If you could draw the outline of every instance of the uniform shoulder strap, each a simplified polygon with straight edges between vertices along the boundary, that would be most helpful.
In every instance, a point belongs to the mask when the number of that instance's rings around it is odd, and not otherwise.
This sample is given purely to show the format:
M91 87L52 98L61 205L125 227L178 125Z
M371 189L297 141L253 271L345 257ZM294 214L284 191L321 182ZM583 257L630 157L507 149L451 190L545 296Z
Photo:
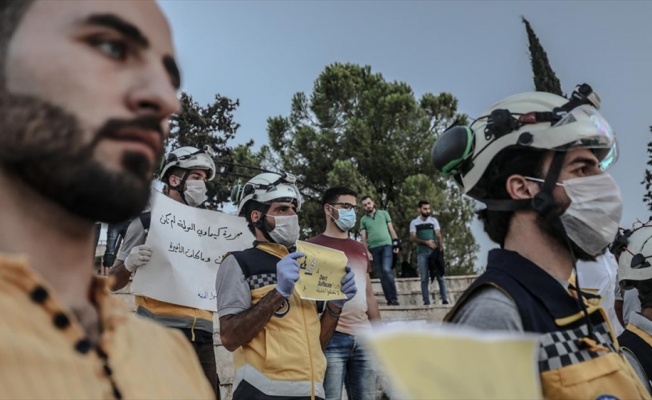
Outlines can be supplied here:
M148 232L151 222L151 211L150 211L139 214L139 218L146 233L147 232Z

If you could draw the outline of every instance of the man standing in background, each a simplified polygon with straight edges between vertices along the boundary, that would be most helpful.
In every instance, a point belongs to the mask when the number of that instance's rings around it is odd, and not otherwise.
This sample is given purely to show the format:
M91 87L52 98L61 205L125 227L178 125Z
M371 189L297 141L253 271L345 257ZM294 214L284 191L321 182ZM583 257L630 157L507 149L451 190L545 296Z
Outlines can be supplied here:
M443 242L439 222L432 216L429 202L425 200L421 200L418 204L418 210L421 215L411 221L409 226L410 240L417 244L417 265L420 278L422 294L424 305L430 305L429 287L429 258L434 251L438 251L443 253ZM439 286L442 304L448 304L447 294L444 277L440 275L436 275Z
M366 250L362 244L350 238L348 233L356 224L357 191L344 187L334 187L326 190L322 199L322 206L326 219L326 228L323 234L311 238L309 242L344 252L348 260L348 264L354 273L357 287L367 289L358 291L354 297L344 305L335 332L325 350L327 364L324 385L326 399L338 400L342 398L342 386L346 385L348 399L373 400L376 395L376 374L371 359L361 346L358 336L369 331L371 327L371 321L380 321L380 313L372 288L368 270L369 263Z
M368 196L362 197L362 205L366 213L361 219L360 224L360 228L363 245L366 247L369 260L373 261L375 275L380 279L384 295L389 305L399 305L395 281L392 269L393 259L393 253L399 253L400 242L391 222L391 218L388 212L384 210L377 210L373 200Z

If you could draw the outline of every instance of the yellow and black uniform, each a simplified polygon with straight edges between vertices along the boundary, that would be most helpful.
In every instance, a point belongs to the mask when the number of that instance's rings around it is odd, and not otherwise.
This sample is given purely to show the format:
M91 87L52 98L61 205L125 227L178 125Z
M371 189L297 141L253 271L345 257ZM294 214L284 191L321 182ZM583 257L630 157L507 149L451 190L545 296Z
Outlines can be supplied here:
M541 334L539 346L538 363L544 398L559 399L608 399L650 399L649 395L629 363L619 353L618 343L599 303L587 305L594 333L593 338L588 338L587 321L573 293L565 288L559 281L518 253L501 249L490 251L487 270L465 292L450 313L446 317L444 321L474 324L459 318L467 304L478 300L477 295L487 288L500 291L517 310L522 330Z
M90 343L71 311L62 305L53 291L41 277L29 268L26 259L0 255L0 367L0 399L215 399L214 395L186 339L180 333L136 317L127 309L122 301L109 294L106 280L98 277L94 279L91 295L99 313L102 331L98 344Z
M262 330L250 341L234 351L234 371L233 400L290 398L299 399L324 399L323 383L326 367L326 360L320 344L320 320L315 302L301 299L295 291L277 310ZM218 309L220 317L244 312L254 306L267 294L276 287L276 263L289 253L284 246L272 243L257 243L254 248L232 253L222 261L217 279Z

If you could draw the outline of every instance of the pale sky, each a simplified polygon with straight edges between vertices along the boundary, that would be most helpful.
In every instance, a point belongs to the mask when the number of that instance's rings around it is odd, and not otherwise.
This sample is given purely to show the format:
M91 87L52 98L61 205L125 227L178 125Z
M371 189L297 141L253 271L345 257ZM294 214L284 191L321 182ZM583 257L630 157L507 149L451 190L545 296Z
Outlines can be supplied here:
M257 147L267 142L266 121L269 116L288 115L292 95L298 91L311 92L314 81L326 65L335 62L369 65L387 79L407 82L418 96L426 92L450 92L459 99L459 111L476 118L493 102L512 94L533 90L527 38L519 16L524 15L529 20L548 54L550 62L561 81L563 90L569 93L577 83L590 83L602 99L601 111L614 128L619 140L620 160L610 171L619 183L623 194L625 209L621 226L629 227L636 218L646 220L650 214L642 200L644 189L641 183L647 160L646 145L652 138L648 128L652 123L652 24L648 23L652 12L651 1L566 1L562 2L508 1L217 1L160 0L161 5L171 22L183 76L183 89L203 105L211 101L216 93L240 99L241 104L235 116L241 127L233 144L254 140ZM487 250L495 246L474 222L473 230L481 247L477 265L484 266Z

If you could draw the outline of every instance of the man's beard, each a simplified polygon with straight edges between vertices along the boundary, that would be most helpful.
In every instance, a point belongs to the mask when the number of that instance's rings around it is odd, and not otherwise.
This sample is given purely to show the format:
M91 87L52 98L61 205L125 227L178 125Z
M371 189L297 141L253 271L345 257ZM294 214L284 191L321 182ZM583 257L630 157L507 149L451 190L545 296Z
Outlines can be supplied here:
M124 221L140 213L147 204L150 193L151 174L152 164L146 156L137 152L124 152L121 162L124 171L110 171L93 157L94 151L101 140L118 137L120 132L126 128L144 129L162 133L160 119L151 116L130 120L109 120L96 133L90 144L84 144L83 130L77 118L59 107L31 96L9 94L0 90L0 168L12 178L23 182L47 199L57 204L70 213L89 220L113 223Z
M576 259L584 261L595 261L596 257L592 256L582 249L573 241L569 237L566 241L566 235L554 228L543 215L537 213L535 221L538 228L547 236L561 247L567 249L568 249L570 243L570 248ZM563 208L557 203L554 212L560 215L563 213Z
M432 214L428 213L421 213L421 215L423 218L427 218Z

